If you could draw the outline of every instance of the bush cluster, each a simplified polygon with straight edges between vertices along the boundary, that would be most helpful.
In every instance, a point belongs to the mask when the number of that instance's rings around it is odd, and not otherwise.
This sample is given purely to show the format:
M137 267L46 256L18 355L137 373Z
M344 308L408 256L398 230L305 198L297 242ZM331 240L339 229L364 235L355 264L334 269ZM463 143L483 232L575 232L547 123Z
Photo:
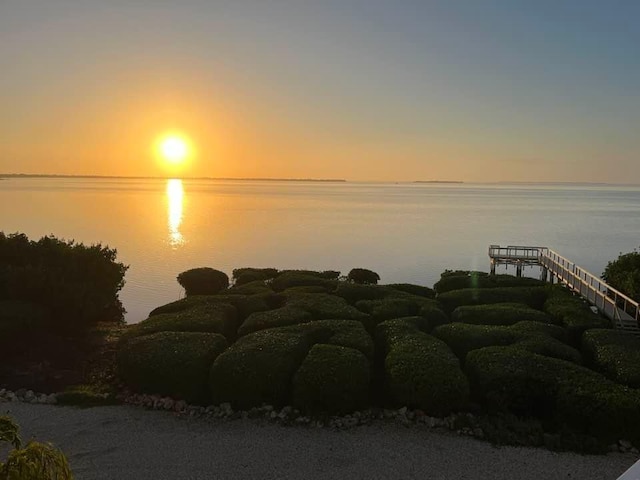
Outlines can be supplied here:
M486 288L468 288L449 291L438 295L436 299L440 302L447 312L451 312L460 306L490 304L501 303L519 303L524 304L532 308L541 310L548 296L548 288L543 286L536 286L532 287L508 287Z
M608 378L618 383L635 388L640 388L640 338L625 332L608 329L591 329L584 333L582 339L582 350L589 364Z
M593 436L607 443L623 438L633 441L640 441L640 392L610 381L598 373L573 363L532 353L525 350L511 347L488 347L468 353L465 369L471 382L473 395L489 409L499 409L508 410L520 415L551 419L558 425L568 425L576 431Z
M274 291L279 292L295 287L320 287L327 291L333 290L337 285L337 279L329 278L331 276L327 273L321 272L297 271L286 271L281 273L272 280L270 284Z
M524 304L510 303L499 303L495 304L475 305L462 306L455 309L452 313L451 317L452 321L472 324L485 325L510 325L522 321L530 321L546 323L551 323L552 319L544 313L538 310L533 309Z
M177 281L185 290L185 296L200 295L213 295L229 287L229 278L224 272L208 267L201 267L188 270L181 273L177 276Z
M101 321L122 321L125 312L117 295L124 284L124 276L128 267L116 261L117 251L98 244L89 246L71 241L60 240L52 236L46 236L37 241L31 241L23 234L6 235L0 231L0 300L24 302L37 305L49 311L50 328L57 331L78 332Z
M579 297L574 295L565 288L553 288L543 307L544 311L552 318L554 322L565 327L569 335L571 340L575 345L579 345L581 336L586 330L596 328L610 328L611 324L609 320L591 311L589 305Z
M460 368L459 361L444 342L420 330L420 320L415 318L397 319L381 323L376 330L376 343L381 346L384 357L384 375L386 392L393 403L421 409L430 415L443 416L466 407L469 395L469 383Z
M232 273L232 278L234 282L234 285L239 286L258 281L263 281L272 279L278 274L278 270L274 268L258 268L247 267L243 268L234 269Z
M486 288L509 287L520 287L541 286L545 283L539 280L527 277L516 277L509 275L489 275L483 272L471 271L467 272L463 271L445 272L441 275L441 279L434 284L435 291L439 294L454 290L470 288Z
M377 273L367 269L361 268L354 268L348 273L347 278L350 282L358 284L369 284L376 285L380 279L380 277Z

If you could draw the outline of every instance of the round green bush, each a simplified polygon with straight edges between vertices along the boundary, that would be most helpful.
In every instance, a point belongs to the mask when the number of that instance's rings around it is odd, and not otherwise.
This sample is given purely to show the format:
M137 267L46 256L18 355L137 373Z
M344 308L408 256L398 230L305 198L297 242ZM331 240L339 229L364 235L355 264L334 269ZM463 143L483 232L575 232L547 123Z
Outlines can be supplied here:
M345 299L348 303L353 305L360 300L376 300L391 296L396 295L400 292L388 286L380 285L364 285L346 282L339 282L334 292L334 294Z
M518 287L541 286L545 283L537 279L526 277L519 277L508 275L488 275L483 272L477 272L461 272L461 274L451 274L443 276L433 287L439 294L454 290L470 288L485 288L508 287Z
M438 294L437 299L445 309L446 312L452 312L459 306L503 303L522 303L532 308L541 310L548 295L548 288L541 286L534 286L532 287L508 287L486 288L469 288L449 291L444 293Z
M384 286L391 288L400 292L407 293L413 295L427 298L431 299L435 298L435 291L429 287L418 285L403 283L397 284L389 284Z
M133 325L125 332L124 337L130 337L141 336L164 331L185 332L202 332L223 334L229 340L235 339L238 327L238 316L235 306L223 303L202 303L191 308L173 313L167 313L155 315L137 324Z
M278 275L278 270L274 268L258 268L247 267L243 268L234 269L232 273L232 277L234 281L234 285L239 286L258 281L263 281L271 279Z
M323 288L326 292L333 290L337 285L337 280L328 278L326 278L320 274L315 272L293 271L284 271L272 280L270 284L274 291L279 292L295 287L309 287L311 286Z
M246 318L238 330L238 335L243 336L256 331L308 322L313 320L312 314L303 309L291 306L285 306L277 309L253 313Z
M342 414L351 412L367 405L371 374L371 368L368 360L359 350L334 345L316 344L310 351L295 375L293 381L293 405L304 411L337 413Z
M227 340L221 335L210 333L184 332L161 332L130 339L120 343L117 355L118 374L128 387L135 391L170 396L183 399L190 403L207 404L210 400L208 381L210 369L215 360L227 346Z
M313 344L313 339L307 335L280 332L276 329L269 329L255 332L242 337L216 359L210 372L209 384L214 403L229 402L238 408L249 408L259 406L264 403L272 405L283 405L291 403L291 385L293 376L301 364Z
M557 323L565 327L572 342L576 346L580 344L580 340L584 332L592 328L602 329L611 328L611 322L607 319L599 315L592 312L588 304L579 297L574 295L564 288L554 288L551 292L551 294L544 304L544 311Z
M269 310L277 307L284 303L285 298L272 292L249 295L230 294L225 291L225 294L213 295L197 295L184 298L156 308L150 312L149 316L152 317L160 314L181 312L201 305L228 304L232 305L236 308L239 320L245 320L251 313Z
M329 294L312 294L295 292L286 295L286 305L304 310L310 313L314 319L338 319L359 320L363 321L369 318L369 316L350 305L342 298L338 296Z
M511 303L496 303L498 304L478 305L471 305L458 307L452 313L451 317L452 321L472 324L491 325L511 325L521 321L532 321L546 323L551 323L551 318L541 311L533 309L523 304Z
M609 329L593 329L585 331L582 337L582 350L589 363L596 370L615 382L635 388L640 388L640 337L631 334L626 332Z
M358 284L377 284L381 277L375 272L367 269L361 268L354 268L348 273L347 278L350 282Z
M188 270L179 274L177 278L178 283L185 289L186 296L197 295L213 295L229 287L229 278L225 273L209 267L202 267Z

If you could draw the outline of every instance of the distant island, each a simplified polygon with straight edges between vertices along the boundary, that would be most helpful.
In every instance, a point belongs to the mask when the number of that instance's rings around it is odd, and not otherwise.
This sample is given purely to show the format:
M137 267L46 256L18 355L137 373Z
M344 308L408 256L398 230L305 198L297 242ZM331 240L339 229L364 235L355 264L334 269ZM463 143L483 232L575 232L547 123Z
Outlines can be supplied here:
M424 184L462 184L465 182L461 181L454 181L434 180L418 180L411 183Z
M60 178L83 179L123 179L146 180L166 180L176 178L169 176L120 176L98 175L81 175L59 174L0 174L0 180L7 178ZM327 182L331 183L342 182L346 182L346 179L325 179L303 178L245 178L223 177L180 177L181 180L206 180L229 181L271 181L275 182L279 181L284 182Z

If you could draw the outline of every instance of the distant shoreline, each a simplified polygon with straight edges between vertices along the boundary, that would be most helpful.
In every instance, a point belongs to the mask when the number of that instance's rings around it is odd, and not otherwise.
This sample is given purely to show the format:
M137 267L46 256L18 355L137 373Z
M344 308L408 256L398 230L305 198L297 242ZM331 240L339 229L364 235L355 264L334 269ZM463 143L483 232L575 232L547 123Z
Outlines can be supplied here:
M344 183L348 181L344 179L325 179L303 178L260 178L212 177L182 177L160 176L120 176L98 175L80 175L58 174L0 174L0 180L7 178L52 178L85 179L122 179L145 180L168 180L176 178L183 180L206 180L229 181L257 181L290 182L313 182Z

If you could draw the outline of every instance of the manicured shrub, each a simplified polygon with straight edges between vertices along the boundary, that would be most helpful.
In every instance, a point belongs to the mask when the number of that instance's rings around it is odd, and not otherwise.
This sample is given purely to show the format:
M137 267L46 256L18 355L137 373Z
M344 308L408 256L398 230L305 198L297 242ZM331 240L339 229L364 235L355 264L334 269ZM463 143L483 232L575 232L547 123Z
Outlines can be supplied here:
M407 293L413 295L432 299L435 298L435 291L429 287L411 284L400 283L398 284L389 284L385 286L401 292Z
M542 354L559 358L581 364L582 359L580 353L571 347L562 343L560 339L564 337L564 331L558 326L536 322L523 321L510 326L476 325L471 324L455 323L440 326L433 331L433 335L444 341L456 354L463 362L471 351L490 346L503 346L514 345L527 350Z
M417 315L420 310L420 306L411 300L400 298L389 297L381 300L361 300L356 303L356 307L360 310L370 315L370 319L367 322L367 327L370 331L379 323L385 320L396 318L411 316Z
M288 288L282 292L283 295L288 296L292 296L296 294L302 293L313 294L323 293L327 293L327 288L322 286L316 286L311 285L307 286L300 286L292 287Z
M582 339L582 350L589 363L596 370L615 382L635 388L640 388L640 338L629 333L610 329L591 329L584 333Z
M217 358L212 367L209 383L214 403L231 402L235 407L249 408L263 404L280 405L290 403L292 379L313 344L313 340L309 335L279 332L276 328L252 333L241 338Z
M476 271L463 273L456 275L452 274L441 277L439 281L434 284L434 288L439 294L454 290L470 288L486 288L543 286L545 283L537 279L526 277L517 277L509 275L488 275L483 272L477 272Z
M472 324L489 325L510 325L522 321L530 321L546 323L552 323L551 318L542 312L531 308L523 304L511 303L496 303L498 304L476 305L471 305L458 307L452 313L451 317L452 321Z
M236 284L227 289L224 293L228 295L249 295L268 294L272 294L273 290L262 280L258 280L256 281L248 282L241 284Z
M209 305L225 303L233 305L237 309L239 321L247 318L251 313L263 311L278 307L284 302L284 298L274 293L266 293L268 294L244 295L233 295L229 294L219 295L200 295L187 297L156 308L150 312L149 316L152 317L160 314L181 312L204 304Z
M121 343L117 355L118 376L134 391L166 395L183 399L191 403L206 404L210 401L208 382L209 372L214 361L228 345L226 339L221 335L210 333L184 332L161 332L130 339Z
M468 402L469 384L461 370L459 361L444 342L419 330L417 320L409 319L396 319L381 323L376 329L376 342L385 347L384 374L386 390L390 400L396 405L403 405L424 410L427 414L442 416L465 407Z
M359 350L334 345L316 344L309 352L293 378L293 403L299 410L317 412L348 413L367 405L371 375L371 369L369 361Z
M334 289L338 283L337 280L322 277L324 276L295 271L288 271L280 274L270 282L274 291L278 292L295 287L312 286L324 288L326 292Z
M124 284L124 276L128 267L116 261L117 251L99 244L88 246L72 241L64 241L51 236L42 237L39 241L31 241L23 234L6 235L0 231L0 300L25 302L39 305L50 313L48 329L66 333L77 333L99 322L110 321L123 321L124 309L117 295Z
M287 295L286 305L292 307L299 308L307 311L312 315L314 319L340 319L359 320L363 321L368 319L368 315L351 306L342 298L335 295L325 294L292 293Z
M231 341L235 339L238 326L238 318L236 309L232 305L221 303L204 303L179 312L155 315L137 324L131 326L123 336L127 338L140 336L164 331L183 332L204 332L221 334Z
M367 269L359 268L354 268L348 273L347 278L350 282L358 284L377 284L380 279L379 275L377 273Z
M371 361L374 355L374 346L372 337L368 334L361 322L353 320L319 320L308 323L300 324L294 326L281 328L279 331L290 333L304 334L313 339L314 343L334 345L346 347L358 350L362 353Z
M361 300L378 300L390 296L397 295L399 291L388 286L384 285L366 285L344 282L339 282L334 292L334 294L345 299L348 303L353 304Z
M545 287L501 287L497 288L470 288L446 292L438 295L437 299L448 313L461 306L502 303L521 303L536 309L542 309L548 294L548 289Z
M188 270L179 274L177 278L178 283L185 289L186 296L199 295L214 295L225 289L229 286L229 278L225 273L209 267L201 267Z
M594 328L610 328L611 324L609 320L599 315L592 312L587 303L564 288L554 288L551 294L544 304L544 311L557 323L563 326L567 329L570 338L575 345L579 345L582 335L586 330Z
M465 368L471 382L474 396L488 407L507 409L520 414L552 418L556 424L566 424L581 433L593 436L607 443L623 438L636 442L640 441L640 391L619 385L586 368L566 361L535 354L514 347L489 347L471 352L468 356Z
M263 281L271 279L278 275L278 270L274 268L257 268L248 267L244 268L233 269L232 278L234 282L234 285L239 286L258 281Z
M443 311L439 307L424 305L420 309L419 316L423 317L428 320L431 329L441 325L449 323L449 319Z
M243 336L256 331L271 328L287 326L312 321L313 317L310 313L303 309L291 306L285 306L277 309L253 313L246 318L238 330L238 335Z

